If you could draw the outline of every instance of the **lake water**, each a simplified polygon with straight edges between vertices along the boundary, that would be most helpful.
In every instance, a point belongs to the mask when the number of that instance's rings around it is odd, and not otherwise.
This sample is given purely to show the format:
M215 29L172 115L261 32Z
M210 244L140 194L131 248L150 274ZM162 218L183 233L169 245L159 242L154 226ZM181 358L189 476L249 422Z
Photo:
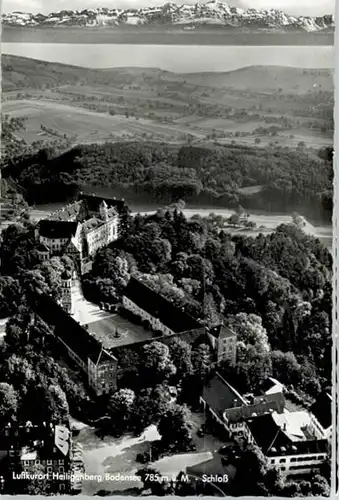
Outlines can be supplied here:
M152 67L175 72L186 72L229 71L252 65L274 65L307 68L334 68L334 48L330 46L214 46L180 45L157 45L105 44L86 45L82 44L16 43L2 43L2 53L47 61L94 68L135 67Z

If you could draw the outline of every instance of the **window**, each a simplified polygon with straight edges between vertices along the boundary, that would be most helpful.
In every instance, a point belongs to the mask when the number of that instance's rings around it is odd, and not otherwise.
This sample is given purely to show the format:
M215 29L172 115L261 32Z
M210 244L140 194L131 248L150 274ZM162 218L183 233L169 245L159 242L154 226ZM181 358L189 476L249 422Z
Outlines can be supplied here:
M296 462L297 460L294 456L292 459L291 457L291 462Z
M47 460L47 465L52 465L52 460Z
M58 461L59 465L63 465L64 464L64 460L61 459Z
M279 460L279 463L286 463L286 459L284 458L283 458Z
M47 467L47 472L50 473L52 472L52 467Z
M60 473L64 473L64 468L62 465L60 468L59 466L59 471Z
M14 455L14 450L10 450L9 452L9 456L13 457Z
M286 469L286 467L282 466L281 469L281 471L285 471Z
M38 459L36 459L35 462L36 465L39 465L40 464L40 460Z

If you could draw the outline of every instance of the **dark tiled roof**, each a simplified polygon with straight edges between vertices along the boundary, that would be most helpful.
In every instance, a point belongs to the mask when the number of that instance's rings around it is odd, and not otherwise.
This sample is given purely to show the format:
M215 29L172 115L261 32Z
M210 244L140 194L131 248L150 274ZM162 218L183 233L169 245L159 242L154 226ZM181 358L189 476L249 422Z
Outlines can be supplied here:
M246 403L242 400L242 396L229 384L217 373L204 387L202 396L207 405L217 414L222 417L225 410L243 405L246 406Z
M276 385L271 378L269 378L269 377L265 379L261 386L261 390L264 392L268 391Z
M91 212L98 212L101 202L105 201L108 207L115 207L117 211L120 215L126 208L126 204L124 200L114 198L98 196L94 194L88 194L81 192L79 195L79 200L86 202L87 209Z
M318 398L312 406L310 410L314 415L322 426L325 429L329 428L332 424L332 399L331 395L327 393L322 393Z
M78 201L67 205L61 209L51 214L48 218L50 220L68 221L71 219L75 220L79 220L79 215L81 211L82 207L82 201Z
M318 440L292 441L279 427L274 420L272 414L267 414L255 417L248 420L246 422L256 443L261 449L266 456L275 456L297 454L303 454L326 453L328 450L328 444L326 439ZM286 450L282 452L281 447Z
M232 337L236 337L236 334L228 327L222 324L218 325L209 329L209 333L218 339L223 339Z
M60 221L48 220L47 219L39 221L39 235L48 238L54 238L58 239L71 238L76 232L77 226L77 222Z
M55 335L61 340L76 354L86 363L89 357L94 363L97 363L102 349L101 344L84 328L49 297L41 295L36 297L34 306L37 313L40 317L50 325L55 326Z
M37 248L37 251L40 252L46 252L44 253L48 252L48 254L50 250L44 243L40 243Z
M66 270L64 270L61 275L61 279L63 280L67 280L71 279L72 276L70 271Z
M150 288L139 280L131 278L125 290L125 296L150 315L158 318L166 326L175 333L178 333L201 328L201 324L199 323L193 318L178 308L165 298Z
M275 404L279 410L279 413L281 413L285 407L285 398L283 394L284 393L278 392L276 393L270 394L266 394L266 395L254 398L254 404L261 404L266 402Z
M102 221L101 221L95 217L91 217L91 218L83 222L82 227L82 228L84 231L85 232L89 232L100 225L101 223L102 225Z
M127 349L131 349L136 352L140 354L142 348L146 345L156 341L163 343L167 346L173 339L178 338L187 342L194 347L202 343L208 342L204 333L203 329L186 332L177 334L159 336L136 342L127 344L121 344L116 347L111 348L109 352L112 352L116 358L120 359L124 357Z
M237 422L254 416L261 415L271 411L275 411L279 413L283 413L283 407L281 408L276 401L266 401L246 406L242 406L237 408L233 408L226 410L227 417L231 423Z
M273 419L272 414L263 415L251 418L246 422L257 445L260 447L264 454L266 454L270 452L272 448L280 451L281 447L289 448L292 444L292 442L280 428Z
M271 377L267 377L263 382L261 385L261 391L263 392L267 392L278 384L283 385L277 380Z

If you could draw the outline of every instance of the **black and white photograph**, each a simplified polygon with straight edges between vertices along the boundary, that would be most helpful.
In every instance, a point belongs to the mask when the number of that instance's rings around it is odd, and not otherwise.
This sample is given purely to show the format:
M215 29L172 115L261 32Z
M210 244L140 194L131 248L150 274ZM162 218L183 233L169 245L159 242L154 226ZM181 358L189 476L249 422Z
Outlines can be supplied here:
M333 267L334 144L335 0L195 0L164 2L152 0L3 0L1 20L0 294L0 495L295 497L328 497L336 491L334 357L333 292L335 282Z

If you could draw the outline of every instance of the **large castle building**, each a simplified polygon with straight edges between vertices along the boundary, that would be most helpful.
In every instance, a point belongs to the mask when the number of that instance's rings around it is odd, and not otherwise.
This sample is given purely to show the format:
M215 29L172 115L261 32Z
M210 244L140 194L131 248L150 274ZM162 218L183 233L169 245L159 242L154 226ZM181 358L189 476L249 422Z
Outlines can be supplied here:
M175 338L179 338L194 346L201 344L210 344L216 363L225 360L231 365L236 363L236 347L237 335L223 325L208 329L200 320L195 319L160 294L138 279L132 277L127 286L122 300L121 309L116 322L113 317L110 330L107 322L104 331L98 326L100 332L95 328L96 323L85 326L80 325L73 315L71 275L65 271L62 275L62 295L58 304L52 298L42 294L36 297L34 308L36 313L53 328L55 336L66 351L68 355L79 367L86 376L89 387L99 396L114 392L118 389L117 376L117 371L120 359L125 355L124 350L129 349L138 349L155 340L167 344ZM117 323L125 325L118 331ZM147 323L146 330L141 324ZM126 312L131 318L125 318Z
M47 218L40 221L37 225L34 235L40 244L37 250L41 261L48 260L51 256L66 254L75 256L79 263L82 274L89 270L91 261L96 252L117 239L119 235L120 221L121 214L126 207L124 201L113 198L104 198L94 195L80 193L78 200L53 213Z

